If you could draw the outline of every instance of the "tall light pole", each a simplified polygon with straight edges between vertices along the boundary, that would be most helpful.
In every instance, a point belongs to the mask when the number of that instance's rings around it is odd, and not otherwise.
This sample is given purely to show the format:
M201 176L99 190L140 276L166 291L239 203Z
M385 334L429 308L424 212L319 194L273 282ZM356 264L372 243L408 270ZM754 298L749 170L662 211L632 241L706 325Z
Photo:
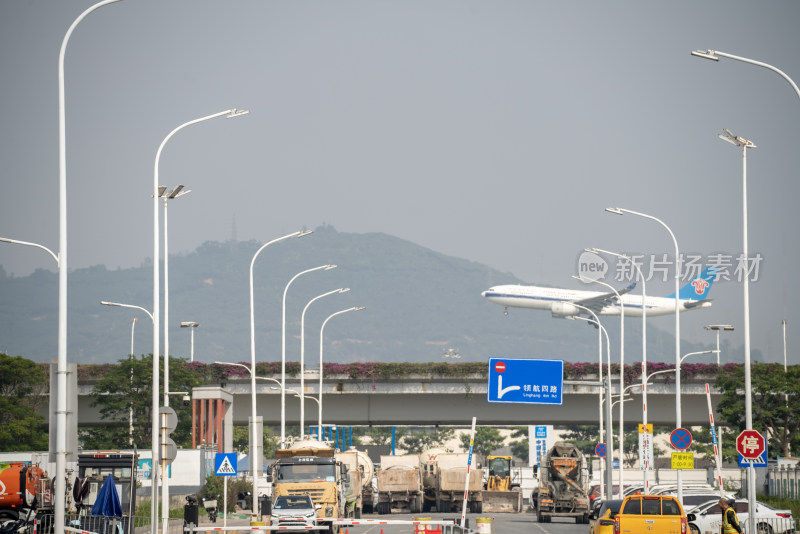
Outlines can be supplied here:
M577 315L572 318L586 321L596 325L606 337L607 368L606 381L606 397L605 407L607 424L605 429L606 449L606 464L605 468L607 492L610 498L613 494L613 474L612 470L613 446L612 421L611 404L611 373L610 350L610 340L607 331L600 322L596 313L587 307L573 303L577 308L581 309L591 315L593 319L586 318ZM599 372L602 373L602 360L599 366ZM601 420L601 435L602 433L602 418ZM602 414L602 403L601 405L601 416ZM606 497L602 494L602 498Z
M58 311L58 344L56 418L56 460L54 518L54 534L64 534L66 503L66 453L67 375L68 371L67 350L67 283L68 279L67 250L67 202L66 179L66 137L64 64L67 45L73 31L82 20L92 12L99 8L120 0L104 0L91 6L75 19L68 29L62 41L58 62L59 178L59 254L57 260L59 272Z
M614 293L619 303L621 312L620 321L620 375L619 379L620 383L620 391L625 390L624 377L624 338L625 306L622 297L618 291L611 285L599 280L584 278L580 276L572 276L585 283L595 283L608 288ZM619 456L620 460L619 465L618 496L619 500L623 498L624 481L624 464L623 460L624 450L623 444L624 440L624 404L620 402L619 435Z
M153 311L154 318L153 347L153 374L155 382L159 383L159 342L160 334L159 330L160 286L159 268L160 260L158 203L160 196L163 192L159 185L159 164L162 150L168 141L179 131L188 126L219 117L234 118L248 113L248 111L234 108L186 122L171 131L163 140L157 150L154 164L153 197ZM159 429L159 417L153 417L152 426L153 437L152 442L153 467L152 471L151 508L151 534L155 534L158 526L158 495L158 475L159 441L158 437ZM154 414L160 413L159 405L158 388L153 391L152 408ZM164 527L166 533L166 520ZM165 391L169 390L165 386ZM165 358L168 359L168 353Z
M643 426L645 433L645 440L647 437L647 426L648 422L647 411L647 383L646 379L647 367L647 340L646 335L647 327L647 305L646 280L638 264L629 257L625 255L601 249L593 248L591 249L585 249L587 252L608 254L627 261L635 268L638 275L638 280L642 285L642 357L641 372L642 404L643 410L642 414ZM643 488L644 494L649 494L649 473L650 465L645 465L642 470L643 474ZM645 442L645 448L652 447L652 441L649 443ZM648 455L644 455L646 462Z
M190 334L190 362L194 362L194 329L200 325L199 323L191 321L187 321L185 322L181 322L180 325L183 328L189 328Z
M285 447L285 398L286 374L285 370L286 364L286 299L289 288L294 281L301 276L308 273L320 270L328 270L336 268L336 265L329 264L320 266L302 271L293 276L286 285L284 290L282 302L282 339L281 362L281 429L280 446Z
M733 331L734 327L731 325L720 325L716 324L714 325L708 325L704 326L704 329L710 331L715 331L716 333L717 364L719 367L720 363L720 331Z
M653 216L642 213L620 208L606 208L605 211L619 215L628 214L634 215L655 221L661 225L669 234L673 242L675 254L675 291L674 295L675 305L675 353L676 367L680 367L680 360L681 356L680 347L680 278L681 274L679 249L677 241L673 232L664 222ZM683 500L682 470L677 470L677 498L682 504ZM680 428L682 424L680 401L679 393L676 397L676 427ZM676 374L676 391L680 392L680 373Z
M164 316L163 320L164 352L164 402L163 406L168 407L170 394L169 375L169 279L168 256L168 201L182 196L191 192L191 190L184 190L184 185L180 184L170 191L164 186L159 186L159 197L163 199L163 217L164 265ZM164 534L167 534L169 517L169 479L166 472L161 474L163 479L162 486L161 504L162 510L162 526Z
M330 315L324 320L320 329L319 371L318 407L318 440L322 441L322 402L323 380L323 351L324 329L328 321L334 317L352 311L360 311L365 309L365 307L352 307L350 308L338 311Z
M277 242L293 237L303 237L312 233L312 231L302 230L281 237L268 242L261 246L252 257L249 270L249 290L250 312L250 329L251 383L252 397L251 401L252 415L252 420L250 423L250 429L251 451L258 451L257 440L258 436L255 430L257 425L257 416L255 390L256 390L255 375L256 362L255 355L255 332L254 309L254 279L253 274L255 261L261 252L269 246ZM251 521L258 521L259 495L258 496L259 477L260 473L255 473L255 469L253 472L253 499L252 516Z
M133 405L131 401L129 408L129 444L132 448L133 444ZM129 360L132 362L134 358L134 338L135 326L137 321L137 317L133 317L132 321L131 330L131 342L130 355ZM130 373L130 382L132 385L133 379L133 366Z
M306 311L312 303L320 299L333 294L339 294L347 292L351 289L348 288L340 288L319 295L311 299L304 308L301 315L301 342L300 365L300 391L304 396L305 390L305 386L304 375L305 371L304 346L304 323ZM300 402L300 438L302 439L304 435L304 426L305 422L304 411L304 402Z

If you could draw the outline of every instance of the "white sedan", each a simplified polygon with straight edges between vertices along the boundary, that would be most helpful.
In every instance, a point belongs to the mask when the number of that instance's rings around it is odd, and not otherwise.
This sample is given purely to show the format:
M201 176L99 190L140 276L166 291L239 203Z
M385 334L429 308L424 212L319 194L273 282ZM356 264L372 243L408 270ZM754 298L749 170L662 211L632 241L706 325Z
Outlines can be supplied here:
M791 510L778 510L766 504L756 501L756 534L781 534L794 532L794 521ZM689 524L690 529L693 534L719 534L722 519L721 510L717 502L712 501L691 510L697 518ZM740 499L735 501L734 508L743 533L747 532L749 514L748 509L748 500Z

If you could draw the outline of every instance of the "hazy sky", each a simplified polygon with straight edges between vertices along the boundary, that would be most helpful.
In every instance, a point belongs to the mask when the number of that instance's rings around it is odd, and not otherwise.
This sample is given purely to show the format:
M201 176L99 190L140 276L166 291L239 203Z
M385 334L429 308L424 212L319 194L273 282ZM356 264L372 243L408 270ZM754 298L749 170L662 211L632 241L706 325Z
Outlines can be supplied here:
M249 109L251 114L234 120L217 119L187 128L171 138L163 152L159 174L163 185L185 184L193 192L169 205L170 252L185 252L208 240L267 240L326 222L342 232L385 232L447 254L480 262L533 283L583 288L571 278L583 247L671 256L673 245L665 230L647 219L603 213L607 206L618 206L659 217L671 227L683 252L736 257L742 252L742 151L716 138L724 127L757 143L748 154L750 252L762 256L758 281L751 285L752 344L770 360L782 360L781 318L789 320L790 363L798 316L797 244L800 153L800 99L786 81L769 70L726 59L716 63L690 56L690 50L711 48L773 64L800 83L800 2L708 1L522 1L416 0L391 1L125 0L94 11L75 29L66 53L68 231L70 269L102 264L111 268L136 266L152 255L152 196L155 152L166 135L181 123L233 107ZM93 1L8 0L0 3L0 133L0 235L58 248L58 52L67 28ZM742 285L731 280L713 287L714 307L683 315L682 336L693 341L714 341L702 325L725 322L737 326L729 341L742 343ZM54 261L39 250L1 244L0 266L19 277L39 268L55 270ZM672 281L653 280L647 285L649 295L672 293ZM654 319L658 327L672 330L671 318Z

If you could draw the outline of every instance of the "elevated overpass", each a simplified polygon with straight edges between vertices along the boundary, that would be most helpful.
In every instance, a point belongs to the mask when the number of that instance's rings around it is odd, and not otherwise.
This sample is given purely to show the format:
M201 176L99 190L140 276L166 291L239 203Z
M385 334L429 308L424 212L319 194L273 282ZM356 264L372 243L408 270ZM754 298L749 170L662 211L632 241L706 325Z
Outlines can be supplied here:
M565 381L562 406L494 403L487 402L487 378L479 375L452 377L426 375L387 379L351 378L344 376L323 378L323 424L384 426L389 425L469 425L475 416L480 426L522 426L534 424L596 424L598 420L598 391L597 376ZM709 420L704 382L713 383L713 377L682 380L682 424L686 426L707 424ZM661 381L648 386L648 423L675 425L675 384ZM246 426L251 413L251 391L249 378L228 377L223 384L207 384L222 387L233 396L233 424ZM275 383L258 380L256 390L258 415L262 417L265 425L280 426L280 392ZM91 407L91 384L79 384L78 424L93 424L102 423L98 408ZM642 397L640 388L634 387L624 413L626 422L635 423L642 418ZM286 397L286 424L291 426L299 423L300 399L287 392ZM317 398L320 375L317 370L308 370L304 376L305 395ZM316 425L318 420L317 401L306 398L305 425ZM287 390L300 391L300 377L287 377ZM612 375L612 394L619 393L619 375ZM714 409L722 395L712 387L711 401ZM614 419L619 415L618 404L614 410ZM172 403L181 402L178 396Z

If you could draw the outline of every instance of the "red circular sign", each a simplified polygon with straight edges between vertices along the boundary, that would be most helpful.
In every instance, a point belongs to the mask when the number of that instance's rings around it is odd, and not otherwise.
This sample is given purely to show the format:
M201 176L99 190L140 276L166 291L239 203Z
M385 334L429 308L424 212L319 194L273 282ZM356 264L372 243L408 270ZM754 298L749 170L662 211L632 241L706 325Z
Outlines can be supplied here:
M692 441L692 437L690 431L684 428L677 428L671 433L670 437L670 441L673 447L679 450L684 450L688 449L691 445Z
M500 361L495 364L495 368L496 372L501 373L502 373L506 370L506 366L504 362Z
M736 444L737 452L742 455L745 459L755 459L761 456L764 452L766 448L765 439L758 431L752 430L745 430L740 433L736 440Z

